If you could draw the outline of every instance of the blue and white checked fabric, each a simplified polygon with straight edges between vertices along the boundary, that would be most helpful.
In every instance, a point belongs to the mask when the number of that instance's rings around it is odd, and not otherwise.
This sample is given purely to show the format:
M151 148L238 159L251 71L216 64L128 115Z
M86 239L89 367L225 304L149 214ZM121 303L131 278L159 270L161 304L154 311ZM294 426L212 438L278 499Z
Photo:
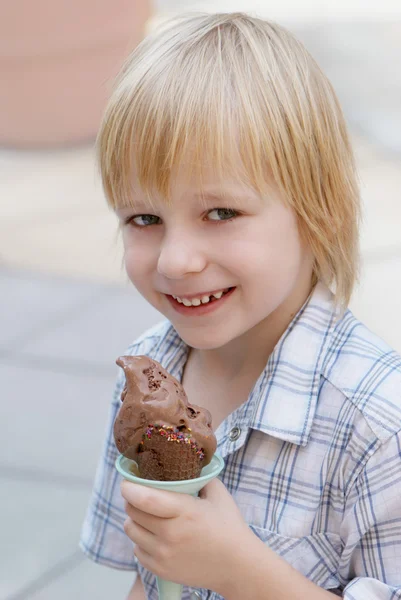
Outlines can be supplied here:
M325 589L340 589L347 600L401 600L401 358L355 318L349 310L340 318L334 307L332 295L322 284L318 284L309 301L296 316L278 343L248 399L225 420L216 431L219 453L226 459L222 480L234 498L249 526L258 537L308 578ZM149 599L157 600L155 577L136 562L131 543L123 531L125 515L119 487L120 480L114 466L117 454L112 435L112 427L119 405L125 376L121 371L113 398L107 436L97 473L93 494L82 532L81 547L87 555L99 563L122 569L139 570ZM140 337L127 351L133 355L145 354L158 361L180 381L189 350L169 322L163 322ZM198 590L203 600L221 600L221 596L209 590ZM185 587L183 599L189 600L192 590ZM240 429L239 437L229 434L235 427Z

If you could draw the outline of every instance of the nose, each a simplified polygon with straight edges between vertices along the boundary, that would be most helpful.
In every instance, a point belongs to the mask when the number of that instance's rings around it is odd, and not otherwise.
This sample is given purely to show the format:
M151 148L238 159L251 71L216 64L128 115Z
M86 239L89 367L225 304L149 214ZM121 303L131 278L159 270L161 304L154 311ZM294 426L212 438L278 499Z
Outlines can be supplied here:
M183 233L180 229L165 236L160 250L157 267L158 273L170 279L180 279L191 273L199 273L205 269L207 262L205 254L201 248L200 240L193 236Z

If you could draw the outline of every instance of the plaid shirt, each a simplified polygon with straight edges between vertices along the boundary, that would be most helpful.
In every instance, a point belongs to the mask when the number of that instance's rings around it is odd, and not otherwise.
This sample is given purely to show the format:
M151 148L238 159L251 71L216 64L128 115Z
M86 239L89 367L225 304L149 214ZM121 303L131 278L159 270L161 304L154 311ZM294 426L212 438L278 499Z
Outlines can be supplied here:
M218 451L226 461L221 479L234 498L250 528L261 540L317 585L327 589L339 589L346 600L380 600L401 599L401 358L357 320L349 310L340 317L334 307L332 295L322 284L318 284L310 299L295 317L279 341L247 400L217 428ZM112 404L108 432L98 470L92 498L82 532L81 547L87 555L99 563L120 569L139 570L149 599L158 600L155 577L135 561L131 542L122 530L125 517L119 485L120 479L114 465L117 454L112 435L112 427L119 405L125 376L121 370ZM140 337L127 351L133 355L147 355L158 361L180 381L189 350L169 322L163 322ZM184 588L183 598L222 599L219 595L211 591Z

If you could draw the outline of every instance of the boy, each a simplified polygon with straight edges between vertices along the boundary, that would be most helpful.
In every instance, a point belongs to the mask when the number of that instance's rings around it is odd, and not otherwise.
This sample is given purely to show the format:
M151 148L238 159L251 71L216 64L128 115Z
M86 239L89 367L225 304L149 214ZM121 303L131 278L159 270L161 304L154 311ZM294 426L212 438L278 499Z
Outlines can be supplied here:
M111 432L124 384L123 374L119 376L111 411L109 431L81 541L84 551L100 563L140 572L130 597L157 599L155 575L185 584L184 598L275 600L301 598L324 600L336 593L349 600L401 598L401 510L400 495L401 359L346 310L356 276L359 200L352 153L341 111L331 86L302 45L290 33L273 24L241 14L183 16L146 39L125 64L108 107L99 136L99 156L105 192L121 223L126 271L139 292L168 319L141 336L129 349L128 354L146 354L158 361L183 383L191 403L200 404L211 412L225 468L220 481L212 481L196 499L121 483L114 469L116 453Z

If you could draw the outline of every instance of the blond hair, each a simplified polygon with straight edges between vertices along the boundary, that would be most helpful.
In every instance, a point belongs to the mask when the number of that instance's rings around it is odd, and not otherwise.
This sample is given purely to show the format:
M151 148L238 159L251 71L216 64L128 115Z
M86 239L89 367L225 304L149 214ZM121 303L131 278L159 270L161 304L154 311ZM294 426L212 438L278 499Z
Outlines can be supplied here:
M289 206L297 213L300 228L314 255L314 278L334 287L337 302L344 307L348 304L357 274L358 250L359 195L353 155L343 115L331 84L301 43L290 33L278 25L240 13L187 15L173 19L146 38L127 60L117 80L100 129L97 148L104 190L111 207L130 205L132 196L132 175L134 165L138 183L150 195L155 190L168 201L173 168L186 163L199 174L206 157L222 177L229 172L262 194L266 192L271 175Z

